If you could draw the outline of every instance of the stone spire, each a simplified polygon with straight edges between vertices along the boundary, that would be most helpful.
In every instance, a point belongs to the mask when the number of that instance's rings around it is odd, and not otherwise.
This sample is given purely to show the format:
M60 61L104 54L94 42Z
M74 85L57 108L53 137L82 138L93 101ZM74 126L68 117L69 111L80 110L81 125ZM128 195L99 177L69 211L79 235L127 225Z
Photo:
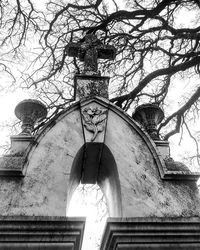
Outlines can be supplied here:
M96 96L100 96L108 99L108 89L109 77L102 77L98 69L98 59L104 59L115 60L116 50L113 46L109 45L105 45L98 39L96 35L92 34L87 34L80 42L76 43L71 42L67 45L66 52L68 56L75 57L79 58L80 61L83 61L84 65L83 69L81 74L75 74L75 93L76 99L80 99L88 97Z

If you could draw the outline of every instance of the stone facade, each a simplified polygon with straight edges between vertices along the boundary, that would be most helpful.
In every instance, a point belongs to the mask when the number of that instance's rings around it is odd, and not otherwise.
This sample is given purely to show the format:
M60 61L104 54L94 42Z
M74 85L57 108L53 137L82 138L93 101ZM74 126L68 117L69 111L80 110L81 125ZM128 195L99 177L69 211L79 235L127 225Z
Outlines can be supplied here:
M111 152L116 163L118 175L118 184L120 187L120 205L122 209L120 213L123 217L180 216L184 215L193 216L199 216L200 209L198 189L194 181L189 181L191 173L187 172L186 179L177 179L176 174L184 172L178 170L174 175L175 180L169 181L165 181L161 171L166 169L165 162L159 154L155 144L147 134L143 132L137 124L127 115L111 104L99 98L95 98L88 101L82 102L82 107L100 107L108 112L104 130L98 133L93 142L105 144ZM80 162L80 173L72 173L72 167L75 157L82 146L91 141L93 133L84 127L79 103L75 103L74 106L67 110L56 119L52 121L40 132L32 145L28 150L24 152L23 159L19 162L14 160L18 157L10 155L10 166L6 157L2 160L1 169L18 167L22 164L24 177L8 178L2 176L0 202L6 206L0 206L1 215L20 214L31 215L64 216L66 212L66 206L69 202L71 193L75 187L71 184L72 179L77 179L77 186L82 172L82 166ZM89 150L92 151L92 145Z
M171 171L171 178L167 180L163 174L167 168L164 160L165 154L160 153L154 141L140 127L134 120L118 108L102 98L97 97L76 103L46 125L38 134L30 145L21 154L22 160L16 161L16 154L10 155L1 159L0 203L0 215L5 216L65 216L67 207L73 192L82 179L85 173L91 173L90 167L93 166L92 176L84 181L86 184L90 180L99 184L106 196L111 217L119 218L188 218L200 216L200 202L199 193L193 173L177 169ZM91 140L94 133L86 128L83 123L82 110L88 107L105 110L104 128L96 134L95 138ZM21 166L22 175L14 174L10 171Z
M80 250L84 231L84 218L65 219L66 212L75 189L81 183L97 183L103 191L107 201L110 218L107 223L101 246L101 250L154 249L200 249L200 199L199 192L196 182L200 174L190 172L186 166L170 158L168 142L161 140L157 134L155 116L159 122L161 116L153 115L148 113L145 105L145 122L142 127L137 121L141 122L141 117L137 115L136 121L106 99L108 95L107 89L109 77L100 77L97 66L97 59L115 59L115 49L111 46L103 46L94 35L88 35L82 43L69 44L67 52L69 56L78 57L85 62L83 74L75 76L77 91L76 97L78 101L52 119L33 137L32 132L34 123L46 115L43 105L37 102L27 100L18 106L18 115L23 122L22 133L11 138L11 152L0 159L0 249L73 249ZM150 116L150 124L146 123ZM31 105L27 108L27 102Z

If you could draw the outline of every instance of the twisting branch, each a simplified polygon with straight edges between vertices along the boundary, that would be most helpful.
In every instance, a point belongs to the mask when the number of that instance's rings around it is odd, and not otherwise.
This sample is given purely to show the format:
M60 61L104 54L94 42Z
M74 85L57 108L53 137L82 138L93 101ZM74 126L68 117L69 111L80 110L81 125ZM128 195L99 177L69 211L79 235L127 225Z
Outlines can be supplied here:
M187 124L183 118L183 123L185 126L189 135L192 139L194 142L196 146L196 152L198 165L200 166L200 157L199 159L200 154L198 141L196 139L192 134Z
M185 113L189 111L192 106L193 105L197 102L200 97L200 87L198 87L194 94L190 97L188 101L179 109L168 117L163 123L161 123L158 130L160 131L161 128L165 126L172 120L175 118L176 118L176 120L175 129L174 129L168 133L164 136L164 140L166 140L171 136L180 131L181 122L183 121L184 115Z
M144 89L148 83L158 76L167 75L169 74L172 75L178 72L183 71L191 67L193 67L199 64L200 62L200 57L196 57L192 59L191 60L184 63L179 64L175 66L173 66L166 68L160 69L153 72L146 76L143 80L139 82L138 86L128 94L113 98L109 101L114 102L116 102L116 105L120 105L119 106L125 101L129 99L134 99L137 95L137 94L141 92L142 89Z

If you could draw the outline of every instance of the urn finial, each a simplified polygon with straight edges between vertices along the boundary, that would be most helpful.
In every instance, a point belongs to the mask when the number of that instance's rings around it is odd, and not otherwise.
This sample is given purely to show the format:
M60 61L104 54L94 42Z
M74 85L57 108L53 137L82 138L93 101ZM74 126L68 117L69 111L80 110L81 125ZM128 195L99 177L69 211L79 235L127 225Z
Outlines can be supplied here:
M37 100L31 99L27 99L22 101L16 106L15 110L15 114L18 119L22 121L22 127L21 125L22 131L20 134L21 135L29 136L31 135L34 128L35 123L45 118L47 114L47 110L45 105L41 102Z
M157 125L162 121L164 117L164 113L160 107L156 104L152 104L148 103L150 104L144 104L140 106L138 106L132 116L133 118L134 119L142 125L153 140L160 140L160 138L157 129Z

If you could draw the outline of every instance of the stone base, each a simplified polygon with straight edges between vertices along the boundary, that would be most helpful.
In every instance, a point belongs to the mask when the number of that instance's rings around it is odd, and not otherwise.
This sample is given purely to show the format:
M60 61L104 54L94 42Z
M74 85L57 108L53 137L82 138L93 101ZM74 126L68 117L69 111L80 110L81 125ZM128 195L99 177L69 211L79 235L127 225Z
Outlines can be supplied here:
M170 156L170 152L169 143L168 141L155 140L154 143L155 143L158 150L159 150L160 156L164 159L169 157Z
M1 216L0 219L0 249L5 250L40 250L38 249L47 250L80 250L81 248L84 228L85 220L84 218L78 218L55 217L32 217L18 216L6 217Z
M23 171L24 165L26 161L26 157L22 156L19 156L7 155L0 158L0 176L18 176L23 177L24 175Z
M75 99L78 100L89 97L97 96L101 97L108 98L108 91L109 77L98 76L94 75L80 75L76 74L74 79L75 85Z
M107 222L106 228L104 233L100 250L144 250L146 249L151 250L178 250L176 249L186 250L190 249L195 250L200 250L200 218L120 218L122 219L114 218L110 218Z
M11 141L11 147L10 154L15 155L23 155L23 154L26 150L30 144L34 142L34 136L17 135L16 136L12 136L10 137Z
M10 137L11 141L11 145L10 154L4 156L0 158L0 176L17 176L22 177L25 175L24 172L24 166L26 162L26 153L25 153L28 148L34 141L34 136L16 135L17 136L12 136Z

